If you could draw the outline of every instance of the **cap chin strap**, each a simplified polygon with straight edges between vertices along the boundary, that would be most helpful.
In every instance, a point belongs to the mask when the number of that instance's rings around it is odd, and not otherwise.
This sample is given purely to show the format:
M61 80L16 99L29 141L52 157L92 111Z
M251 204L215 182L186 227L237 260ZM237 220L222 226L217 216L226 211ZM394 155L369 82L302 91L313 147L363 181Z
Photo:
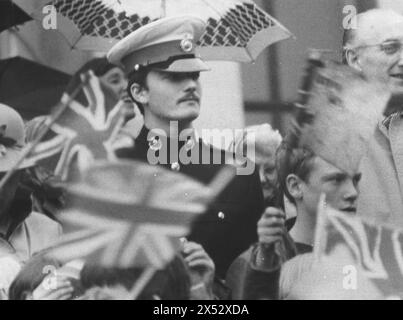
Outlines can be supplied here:
M178 60L191 59L193 59L197 57L193 54L185 54L187 55L182 55L171 57L165 61L147 65L147 67L155 69L168 69L172 63L173 63Z
M166 61L171 57L191 55L195 55L195 46L192 46L191 50L186 51L181 48L181 41L177 40L174 41L166 42L148 46L137 50L132 52L121 60L126 70L133 70L137 64L138 65L146 66Z

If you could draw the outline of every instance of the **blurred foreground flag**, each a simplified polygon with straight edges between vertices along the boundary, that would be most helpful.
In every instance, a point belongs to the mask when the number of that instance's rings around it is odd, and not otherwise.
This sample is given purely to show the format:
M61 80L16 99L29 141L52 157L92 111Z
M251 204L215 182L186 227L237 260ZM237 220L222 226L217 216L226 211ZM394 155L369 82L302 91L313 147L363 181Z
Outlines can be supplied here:
M120 161L115 163L99 162L85 172L78 182L71 184L68 188L68 206L58 217L62 224L64 235L59 244L50 251L53 256L64 261L84 258L101 265L125 268L132 267L152 267L161 270L181 248L180 238L188 235L192 222L206 210L208 205L234 177L235 170L227 168L220 172L210 185L206 186L184 175L156 166L151 166L145 163L132 161Z
M315 242L315 254L320 260L323 256L336 262L342 260L338 253L342 247L349 252L351 265L356 267L357 272L360 272L359 277L364 277L370 280L386 298L398 297L403 299L403 230L385 226L372 224L356 216L352 216L342 212L329 208L324 208L318 213L322 215L318 223L317 238Z
M43 141L37 144L29 157L41 165L45 166L63 181L71 179L72 170L76 170L78 174L91 165L93 161L102 159L115 160L114 147L120 130L123 126L125 119L127 104L122 101L117 101L107 89L102 87L99 80L91 71L81 75L84 85L82 90L73 98L70 93L65 93L62 98L61 103L68 103L67 107L52 125L48 116L39 129L43 130L50 125L50 130Z
M360 160L366 151L368 142L373 134L377 124L385 109L391 95L386 85L366 80L364 76L347 66L330 61L325 63L323 67L319 67L314 75L312 88L310 92L305 111L312 115L311 120L302 125L300 141L301 146L310 149L317 155L353 176L357 171Z

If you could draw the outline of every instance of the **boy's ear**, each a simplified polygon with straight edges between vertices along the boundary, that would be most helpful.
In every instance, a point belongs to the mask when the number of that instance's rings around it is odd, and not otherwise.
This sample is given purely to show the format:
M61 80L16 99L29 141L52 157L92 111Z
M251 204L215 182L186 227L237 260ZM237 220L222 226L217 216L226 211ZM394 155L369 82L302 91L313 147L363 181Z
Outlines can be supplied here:
M295 200L300 200L303 198L303 194L302 185L303 181L296 175L295 174L291 174L287 176L286 181L286 186L289 193L294 199Z
M148 90L136 83L133 83L130 88L130 91L135 101L137 101L141 103L142 104L147 104L149 100Z

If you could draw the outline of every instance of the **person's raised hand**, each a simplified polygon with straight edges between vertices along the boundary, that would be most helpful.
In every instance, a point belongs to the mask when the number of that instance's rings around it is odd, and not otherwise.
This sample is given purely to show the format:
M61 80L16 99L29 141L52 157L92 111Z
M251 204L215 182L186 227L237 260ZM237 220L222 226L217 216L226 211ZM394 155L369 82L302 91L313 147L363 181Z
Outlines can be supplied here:
M191 290L195 291L201 289L206 292L208 298L212 298L212 289L214 280L215 272L215 264L201 245L194 242L186 241L183 244L183 252L184 259L189 268L191 277L192 286Z
M280 209L273 207L268 207L265 211L262 216L258 222L257 227L257 231L259 243L264 244L272 244L283 239L283 236L285 232L285 213Z

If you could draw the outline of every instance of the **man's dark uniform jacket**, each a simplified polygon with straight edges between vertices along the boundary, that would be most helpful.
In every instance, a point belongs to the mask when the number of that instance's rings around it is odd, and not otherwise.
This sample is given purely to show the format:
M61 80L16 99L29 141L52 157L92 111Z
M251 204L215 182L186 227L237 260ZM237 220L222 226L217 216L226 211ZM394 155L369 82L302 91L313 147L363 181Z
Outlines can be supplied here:
M216 199L207 212L194 225L189 239L202 245L215 263L217 275L223 279L228 268L234 259L252 244L257 241L257 223L265 209L258 171L255 167L252 175L237 175ZM210 152L210 159L213 159L213 153L217 152L221 154L222 164L181 164L180 160L174 165L169 163L169 141L168 145L168 164L159 164L171 170L176 170L208 185L224 165L226 153L205 143L200 139L193 144L192 148L199 148L200 160L204 151ZM147 139L149 131L146 127L143 127L132 148L119 149L116 153L118 157L139 160L147 162L147 154L151 144ZM186 143L179 141L179 151Z

